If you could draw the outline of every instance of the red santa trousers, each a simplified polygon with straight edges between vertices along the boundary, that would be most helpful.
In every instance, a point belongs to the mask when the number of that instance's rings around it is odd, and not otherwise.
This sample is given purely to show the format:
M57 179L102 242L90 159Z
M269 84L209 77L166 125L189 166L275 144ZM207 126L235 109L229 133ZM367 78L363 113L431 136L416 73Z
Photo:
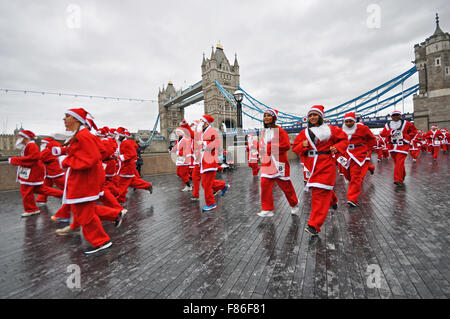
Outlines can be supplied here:
M378 149L380 150L377 150L377 160L382 160L384 157L384 153L382 149Z
M84 238L94 247L97 247L102 245L110 240L110 238L105 232L99 217L96 213L96 205L94 200L89 202L79 203L70 205L70 210L72 211L75 225L81 225ZM77 228L72 228L72 224L71 226L72 230Z
M43 185L32 185L20 184L20 190L22 197L23 205L25 212L34 212L39 210L36 204L34 193L48 195L46 196L62 197L64 191Z
M65 179L65 175L54 178L45 178L44 183L45 186L51 187L54 185L60 189L60 190L64 190ZM36 201L39 202L47 202L47 195L43 194L39 194L37 197Z
M126 195L128 191L128 187L130 187L138 189L149 189L151 185L151 183L145 181L138 177L135 176L131 178L120 177L119 184L120 196L116 199L118 199L119 203L124 203L126 199Z
M195 165L195 166L192 173L193 189L193 191L192 196L198 198L199 198L200 182L201 178L200 169L200 165Z
M348 169L344 173L346 179L350 181L347 194L347 200L358 204L358 196L360 195L363 181L369 167L370 163L366 161L363 166L359 166L356 162L352 160Z
M432 146L432 150L433 158L436 159L437 159L439 152L440 147L438 146Z
M252 168L252 172L253 176L257 176L260 169L260 166L259 168L258 163L248 163L248 166Z
M104 188L104 195L100 197L100 199L105 206L122 210L123 208L118 201L109 188Z
M391 156L393 159L395 164L394 173L394 182L398 182L403 183L406 175L405 165L404 163L407 156L408 155L403 153L397 152L390 152Z
M443 151L443 152L447 152L448 149L448 145L443 142L441 142L442 144L441 143L441 147Z
M177 166L177 176L180 177L181 181L184 183L186 183L190 181L190 170L188 165L185 165L181 166Z
M317 232L320 232L321 227L325 221L329 210L330 206L337 204L338 200L336 195L333 190L328 190L320 188L312 187L311 190L311 211L310 218L307 224L315 228Z
M119 180L120 182L119 176L116 175L112 177L107 177L105 183L104 188L108 188L112 193L115 197L118 197L120 192L119 187Z
M417 158L420 152L420 150L410 150L411 157L414 159L418 159Z
M271 178L261 177L261 198L262 210L266 211L270 211L274 210L273 188L275 181L277 184L284 193L291 207L295 207L298 203L298 199L294 188L292 184L291 180L284 180L277 178Z
M101 221L115 221L119 215L123 208L114 208L95 204L95 214L99 217ZM71 229L75 230L81 226L78 221L74 219L71 225L70 226Z
M387 150L383 150L384 158L389 158L389 150L385 149Z
M225 181L215 179L217 171L208 171L201 174L201 184L204 191L205 199L207 207L208 206L215 204L215 198L213 193L222 190L225 186L226 185Z

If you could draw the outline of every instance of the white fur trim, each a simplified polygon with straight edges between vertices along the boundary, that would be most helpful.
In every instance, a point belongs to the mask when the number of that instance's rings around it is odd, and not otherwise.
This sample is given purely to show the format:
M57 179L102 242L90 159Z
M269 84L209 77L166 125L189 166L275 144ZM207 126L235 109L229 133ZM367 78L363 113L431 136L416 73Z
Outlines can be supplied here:
M312 187L320 188L322 189L333 190L334 186L318 183L309 183L309 181L306 185L306 186L308 189Z
M210 171L216 171L219 169L217 168L209 168L207 169L203 169L205 170L201 169L200 172L200 173L204 173Z
M209 125L210 124L208 120L204 117L203 118L203 115L201 119L207 123Z
M85 120L78 114L72 111L69 110L64 113L72 116L77 119L77 120L83 124L86 124L86 120Z
M124 155L119 155L119 159L123 162L125 161Z
M34 139L24 133L23 132L19 132L18 135L22 136L28 139Z
M43 182L25 182L21 180L19 180L19 183L22 184L35 186L37 185L41 185L45 182L41 181Z
M65 199L65 201L63 201L63 204L74 204L93 201L98 200L101 195L101 193L100 193L97 195L87 197L71 199Z
M64 175L66 173L62 172L64 173L61 173L57 175L48 175L45 177L50 178L56 178Z
M122 175L120 174L117 176L127 178L132 178L136 176L134 175Z

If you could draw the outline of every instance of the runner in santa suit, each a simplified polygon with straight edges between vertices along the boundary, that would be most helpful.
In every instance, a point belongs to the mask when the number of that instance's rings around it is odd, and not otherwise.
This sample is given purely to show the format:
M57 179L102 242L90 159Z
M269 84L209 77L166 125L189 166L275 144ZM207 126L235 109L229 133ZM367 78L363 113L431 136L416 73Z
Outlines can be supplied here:
M290 177L290 166L287 153L291 146L288 134L282 127L275 124L278 116L278 110L267 109L264 113L263 124L264 122L264 128L260 135L259 146L261 162L261 199L262 211L257 214L262 217L272 217L274 208L273 188L275 182L284 193L291 207L291 214L295 215L299 213L298 199Z
M121 160L121 167L118 174L120 179L119 184L119 188L120 194L118 198L119 203L124 203L126 199L126 195L129 187L148 190L151 194L153 190L151 182L147 182L140 178L136 168L137 152L138 145L132 139L128 139L131 135L125 128L119 127L116 131L119 137L119 145L117 157Z
M201 137L203 130L202 125L199 125L201 122L197 120L193 122L192 130L193 128L193 134L194 138L192 139L193 159L193 165L194 167L192 172L192 176L193 188L191 200L195 201L199 201L199 195L201 176L200 170L201 154L202 147L201 143L196 142L201 141Z
M395 163L394 174L394 185L403 186L406 174L404 162L408 154L412 138L417 134L417 130L415 126L407 120L401 119L402 115L400 111L394 110L391 115L392 120L387 122L380 134L383 137L387 138L390 148L389 152Z
M374 148L377 153L377 161L380 162L381 162L384 157L383 147L384 143L380 136L378 135L376 135L376 139L377 143L374 147Z
M416 162L417 158L420 153L421 146L420 137L420 133L418 132L413 138L411 141L410 147L409 151L411 156L413 160L413 162Z
M433 125L431 130L426 133L424 136L430 140L430 145L433 156L433 160L436 161L438 156L439 150L441 146L442 140L443 142L444 137L443 133L439 130L437 125Z
M444 153L445 155L448 151L450 137L450 134L448 130L445 128L440 131L443 133L444 137L444 139L441 145Z
M200 163L201 183L204 193L206 205L203 209L205 211L209 211L217 208L214 196L215 192L221 191L223 197L230 186L223 181L215 179L219 165L218 166L219 161L218 156L221 145L221 140L216 130L211 125L215 119L211 116L206 114L200 119L201 122L202 132L200 141L197 141L197 144L202 147L200 155Z
M87 126L87 117L89 113L85 110L80 108L66 110L64 121L67 131L73 132L73 136L65 144L66 148L60 148L61 156L57 158L62 167L67 169L65 186L63 200L63 204L69 204L72 212L75 224L81 225L84 238L92 245L92 249L85 250L85 254L92 254L108 248L112 245L110 238L105 232L99 217L96 213L96 205L95 201L103 194L102 189L105 179L104 170L102 166L102 160L99 148L98 138L91 134Z
M259 147L258 138L252 134L248 134L246 149L247 153L248 166L252 169L252 173L253 177L257 177L260 169L258 161L259 157Z
M8 159L9 164L16 166L18 166L17 173L17 177L16 181L20 183L20 191L22 196L24 211L26 212L21 215L23 217L28 217L40 213L40 211L36 204L34 195L35 193L49 196L62 197L63 193L62 191L48 186L44 184L45 174L45 168L43 163L40 158L40 153L39 148L34 141L36 135L31 131L27 130L23 130L18 133L18 138L15 147L21 150L21 157L12 157Z
M349 143L345 155L346 161L345 165L339 164L345 168L344 173L345 178L350 181L347 194L347 204L352 207L356 207L358 201L358 197L361 193L363 180L369 168L370 164L368 153L376 144L376 139L368 127L360 122L356 123L356 117L354 112L350 112L345 115L342 130L347 134Z
M386 138L385 138L381 136L380 137L382 141L382 145L383 155L384 155L383 157L384 159L388 159L389 157L389 152L388 145L386 141Z
M41 159L45 166L45 178L44 185L51 187L54 185L63 191L65 182L64 171L60 167L56 156L53 155L51 151L52 147L56 146L60 146L60 144L52 138L48 137L41 140L41 144L40 148L41 152ZM39 194L37 197L36 202L45 204L47 201L47 196L43 194Z
M117 174L118 168L116 162L115 152L117 149L117 142L112 138L109 135L110 132L108 127L104 127L96 131L95 135L99 137L107 153L103 157L103 162L105 170L105 175L106 179L104 187L110 190L115 197L119 197L118 178Z
M173 158L175 162L177 169L177 175L185 186L182 190L183 192L192 191L190 171L189 167L191 166L192 160L192 141L190 137L190 133L185 128L179 127L174 131L178 139L171 151L174 156Z
M312 188L311 203L311 214L305 230L314 236L318 235L323 224L326 218L330 207L337 208L337 197L333 190L336 177L336 164L331 154L345 154L348 144L348 138L341 128L325 124L324 121L324 107L321 105L315 105L308 111L308 128L301 131L296 138L293 145L293 151L303 158L303 162L311 173L310 177L305 187L305 192Z

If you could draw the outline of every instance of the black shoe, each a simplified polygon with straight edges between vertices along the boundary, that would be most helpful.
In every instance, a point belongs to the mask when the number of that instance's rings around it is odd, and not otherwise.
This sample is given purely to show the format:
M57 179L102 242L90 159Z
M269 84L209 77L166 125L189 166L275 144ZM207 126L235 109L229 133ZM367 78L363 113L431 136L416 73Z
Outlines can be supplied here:
M304 230L309 233L313 236L318 236L318 232L317 231L313 226L307 225Z
M85 251L84 253L88 255L93 254L100 251L108 248L111 247L112 243L113 242L109 241L104 244L100 246L96 247L94 247Z
M350 207L355 207L358 205L352 201L347 201L347 203L349 206Z
M123 209L119 214L120 215L116 218L115 222L115 226L116 228L120 227L121 224L127 212L127 209Z
M148 190L150 193L151 195L153 191L153 188L151 184L149 188L148 189Z
M333 210L337 210L338 206L339 205L335 204L331 206L333 209Z
M394 184L398 186L402 185L401 184L400 182L396 181L394 181Z
M199 197L196 197L192 196L191 199L193 201L199 201Z

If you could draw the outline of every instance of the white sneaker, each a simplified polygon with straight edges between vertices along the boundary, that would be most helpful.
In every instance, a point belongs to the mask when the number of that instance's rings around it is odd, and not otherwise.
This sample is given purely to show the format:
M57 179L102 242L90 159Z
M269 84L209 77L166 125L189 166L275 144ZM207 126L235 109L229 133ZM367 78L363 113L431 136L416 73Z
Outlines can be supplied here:
M33 212L26 212L21 215L23 217L28 217L36 214L40 214L40 210Z
M262 211L256 214L259 216L262 217L272 217L274 215L272 211Z
M299 211L299 206L297 205L293 207L291 207L291 214L294 215L298 215Z
M193 189L191 187L185 186L185 188L181 190L184 192L190 191Z

